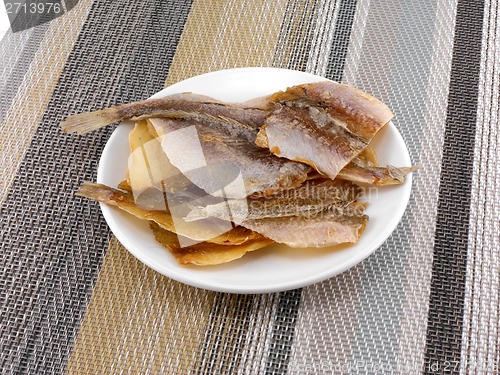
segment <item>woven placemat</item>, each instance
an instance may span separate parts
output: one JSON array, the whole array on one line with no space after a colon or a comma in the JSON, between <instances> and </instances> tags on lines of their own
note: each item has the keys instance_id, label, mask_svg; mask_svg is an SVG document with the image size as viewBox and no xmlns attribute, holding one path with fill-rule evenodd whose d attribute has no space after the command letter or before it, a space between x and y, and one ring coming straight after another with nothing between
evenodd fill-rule
<instances>
[{"instance_id":1,"label":"woven placemat","mask_svg":"<svg viewBox=\"0 0 500 375\"><path fill-rule=\"evenodd\" d=\"M494 373L499 364L499 201L500 139L498 135L500 51L499 2L385 0L275 1L149 1L80 1L72 10L50 22L12 35L10 31L0 43L0 221L0 367L4 373L140 374L331 373ZM61 133L58 123L70 114L146 98L165 86L204 72L243 66L275 66L311 72L360 87L387 102L395 113L395 122L409 149L413 161L425 165L414 177L412 198L403 220L385 244L364 262L337 277L302 289L273 294L238 295L210 292L183 285L151 270L130 255L111 234L96 204L76 197L73 192L83 180L94 180L100 154L113 129L105 129L82 137Z\"/></svg>"}]
</instances>

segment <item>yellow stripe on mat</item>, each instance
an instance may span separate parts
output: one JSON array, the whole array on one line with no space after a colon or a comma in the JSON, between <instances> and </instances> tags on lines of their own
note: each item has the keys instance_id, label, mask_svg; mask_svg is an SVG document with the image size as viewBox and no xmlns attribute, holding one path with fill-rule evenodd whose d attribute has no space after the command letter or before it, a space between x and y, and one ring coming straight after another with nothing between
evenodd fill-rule
<instances>
[{"instance_id":1,"label":"yellow stripe on mat","mask_svg":"<svg viewBox=\"0 0 500 375\"><path fill-rule=\"evenodd\" d=\"M104 260L88 307L68 363L67 371L74 374L119 373L168 373L183 374L191 372L193 366L200 365L200 355L210 317L217 294L183 285L159 274L143 265L126 251L117 241L112 239ZM220 69L247 66L268 66L272 64L276 44L286 6L286 1L267 2L263 1L196 1L192 6L166 81L166 85L206 72ZM232 307L225 318L215 325L222 325L238 315L232 298L229 303ZM222 347L234 347L229 342Z\"/></svg>"},{"instance_id":2,"label":"yellow stripe on mat","mask_svg":"<svg viewBox=\"0 0 500 375\"><path fill-rule=\"evenodd\" d=\"M70 52L86 19L93 0L81 1L67 14L52 20L36 53L15 96L4 120L0 125L0 186L0 207L7 196L11 184L27 149L29 145L51 97Z\"/></svg>"}]
</instances>

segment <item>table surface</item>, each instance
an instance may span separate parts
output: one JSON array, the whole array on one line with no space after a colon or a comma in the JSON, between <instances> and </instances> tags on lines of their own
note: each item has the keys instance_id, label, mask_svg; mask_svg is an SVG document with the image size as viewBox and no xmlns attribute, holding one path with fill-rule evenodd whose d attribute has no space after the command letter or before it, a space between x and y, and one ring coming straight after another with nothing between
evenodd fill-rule
<instances>
[{"instance_id":1,"label":"table surface","mask_svg":"<svg viewBox=\"0 0 500 375\"><path fill-rule=\"evenodd\" d=\"M499 93L500 53L500 3L496 0L475 1L353 0L251 2L246 0L200 1L149 0L141 1L66 1L65 13L51 21L19 32L7 31L0 44L0 369L6 374L69 373L73 374L142 373L202 374L311 373L493 373L499 367L500 181ZM272 294L244 295L217 293L186 286L161 275L141 264L112 236L96 204L73 195L83 180L95 180L99 157L113 129L108 128L83 136L63 134L58 124L70 114L142 99L173 83L208 71L245 66L271 66L305 71L356 86L384 100L395 112L395 123L407 143L412 160L424 166L414 177L412 197L402 221L382 247L359 265L329 280L301 289Z\"/></svg>"}]
</instances>

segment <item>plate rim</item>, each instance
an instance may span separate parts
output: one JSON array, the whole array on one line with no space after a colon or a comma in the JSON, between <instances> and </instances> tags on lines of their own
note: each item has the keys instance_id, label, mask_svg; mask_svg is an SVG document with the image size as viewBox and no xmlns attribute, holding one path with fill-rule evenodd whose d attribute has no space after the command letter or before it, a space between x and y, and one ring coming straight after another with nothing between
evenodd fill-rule
<instances>
[{"instance_id":1,"label":"plate rim","mask_svg":"<svg viewBox=\"0 0 500 375\"><path fill-rule=\"evenodd\" d=\"M120 229L114 215L120 209L101 203L99 204L104 217L109 227L120 243L136 258L150 268L163 275L182 283L199 288L213 291L240 294L267 293L279 292L303 287L323 281L344 272L360 263L371 255L382 246L398 226L408 206L411 194L413 181L412 174L408 174L404 184L399 187L404 188L403 195L404 204L399 205L391 220L387 225L393 228L369 247L365 253L356 253L338 266L332 270L328 269L320 273L314 274L308 277L303 277L297 280L291 280L269 284L263 287L256 287L249 285L230 285L229 281L225 283L195 279L182 273L181 265L178 270L170 269L168 274L153 260L143 251L135 251L135 246L132 242ZM324 77L305 72L288 69L268 67L244 67L220 70L194 76L176 83L159 91L153 95L149 99L159 98L168 95L163 93L182 84L189 83L202 77L222 75L230 73L243 73L261 71L295 73L322 81L329 80ZM103 171L105 167L103 160L110 151L115 139L119 136L125 127L121 126L115 129L106 143L100 158L97 173L97 183L104 183ZM404 146L405 151L401 158L404 165L411 165L411 160L407 146L401 134L392 121L384 126L390 126L395 132L394 134Z\"/></svg>"}]
</instances>

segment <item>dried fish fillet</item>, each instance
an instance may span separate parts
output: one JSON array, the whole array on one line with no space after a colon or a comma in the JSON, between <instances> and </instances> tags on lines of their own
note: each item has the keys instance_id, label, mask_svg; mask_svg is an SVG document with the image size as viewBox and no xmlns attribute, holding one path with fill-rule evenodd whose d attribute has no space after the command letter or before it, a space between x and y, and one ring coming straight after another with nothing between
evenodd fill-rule
<instances>
[{"instance_id":1,"label":"dried fish fillet","mask_svg":"<svg viewBox=\"0 0 500 375\"><path fill-rule=\"evenodd\" d=\"M164 151L172 164L176 167L196 185L208 192L213 193L228 186L240 176L243 182L244 189L237 189L241 198L258 192L263 195L271 195L278 191L299 186L306 180L310 167L302 164L275 157L267 150L257 147L254 142L257 131L246 124L241 123L233 119L224 119L205 116L196 118L188 117L181 119L149 119L160 137Z\"/></svg>"},{"instance_id":2,"label":"dried fish fillet","mask_svg":"<svg viewBox=\"0 0 500 375\"><path fill-rule=\"evenodd\" d=\"M337 178L358 183L380 186L393 185L400 184L404 182L408 174L420 168L419 164L409 167L380 166L378 164L378 159L374 150L369 147L367 147L354 159L340 171Z\"/></svg>"},{"instance_id":3,"label":"dried fish fillet","mask_svg":"<svg viewBox=\"0 0 500 375\"><path fill-rule=\"evenodd\" d=\"M151 222L150 225L156 240L173 254L179 263L184 265L191 264L200 266L215 265L225 263L240 258L248 252L263 248L273 243L273 241L265 238L261 238L249 240L239 245L222 245L211 243L203 242L187 247L181 247L177 235L160 227L157 223Z\"/></svg>"},{"instance_id":4,"label":"dried fish fillet","mask_svg":"<svg viewBox=\"0 0 500 375\"><path fill-rule=\"evenodd\" d=\"M342 169L339 173L337 177L344 180L360 183L378 186L383 186L400 184L404 182L407 175L412 172L420 168L421 166L417 165L410 167L396 167L390 166L382 167L365 165L361 165L355 160Z\"/></svg>"},{"instance_id":5,"label":"dried fish fillet","mask_svg":"<svg viewBox=\"0 0 500 375\"><path fill-rule=\"evenodd\" d=\"M275 93L269 100L275 104L276 108L261 128L256 139L257 145L270 149L277 156L308 164L321 173L333 179L352 160L367 147L375 134L386 124L390 121L393 115L389 108L383 103L369 95L353 87L328 81L290 87L284 92Z\"/></svg>"},{"instance_id":6,"label":"dried fish fillet","mask_svg":"<svg viewBox=\"0 0 500 375\"><path fill-rule=\"evenodd\" d=\"M182 93L169 96L159 99L152 99L120 105L97 111L82 113L70 116L62 122L61 127L65 132L72 133L85 134L116 122L127 120L136 121L150 118L175 117L177 112L205 115L224 118L228 118L245 123L255 129L261 126L268 114L264 108L258 108L268 105L266 100L255 99L246 103L224 103L205 96L189 93Z\"/></svg>"},{"instance_id":7,"label":"dried fish fillet","mask_svg":"<svg viewBox=\"0 0 500 375\"><path fill-rule=\"evenodd\" d=\"M184 176L176 167L172 165L163 151L161 144L156 134L152 134L152 130L147 120L142 120L137 122L132 130L129 134L129 141L131 153L128 159L128 175L127 179L129 184L132 188L135 195L140 193L146 189L154 187L171 193L184 190L192 185L191 181Z\"/></svg>"},{"instance_id":8,"label":"dried fish fillet","mask_svg":"<svg viewBox=\"0 0 500 375\"><path fill-rule=\"evenodd\" d=\"M324 247L348 243L356 243L364 230L368 219L367 215L361 214L364 210L365 204L354 202L339 210L335 208L324 211L313 217L306 218L298 216L260 219L243 221L242 225L257 232L274 241L285 244L291 247Z\"/></svg>"},{"instance_id":9,"label":"dried fish fillet","mask_svg":"<svg viewBox=\"0 0 500 375\"><path fill-rule=\"evenodd\" d=\"M290 190L269 198L264 197L256 199L230 201L204 207L196 208L189 213L186 220L201 220L210 217L215 217L224 220L230 220L242 226L253 230L279 243L283 243L292 247L322 247L335 245L343 243L356 243L364 229L368 218L364 213L366 203L356 201L363 189L346 181L333 181L329 179L306 181L301 187Z\"/></svg>"},{"instance_id":10,"label":"dried fish fillet","mask_svg":"<svg viewBox=\"0 0 500 375\"><path fill-rule=\"evenodd\" d=\"M251 240L262 239L263 236L250 230L240 227L235 227L227 232L213 237L213 233L217 231L217 227L214 229L214 221L201 223L196 226L188 226L181 228L175 225L172 217L169 211L148 210L138 207L135 203L132 195L103 185L89 182L84 182L76 194L100 202L115 206L127 212L140 219L153 221L164 229L178 234L192 240L209 242L222 245L238 245Z\"/></svg>"},{"instance_id":11,"label":"dried fish fillet","mask_svg":"<svg viewBox=\"0 0 500 375\"><path fill-rule=\"evenodd\" d=\"M420 168L419 164L409 167L377 166L366 162L357 157L342 169L335 180L341 180L350 181L366 185L381 186L396 185L404 182L408 174ZM323 179L326 177L314 170L308 174L307 180Z\"/></svg>"},{"instance_id":12,"label":"dried fish fillet","mask_svg":"<svg viewBox=\"0 0 500 375\"><path fill-rule=\"evenodd\" d=\"M224 220L229 220L238 224L247 220L284 217L292 216L311 217L324 210L334 206L342 207L356 200L362 189L349 182L326 179L318 179L307 181L298 188L286 190L269 197L263 197L251 199L240 199L230 200L202 207L194 207L185 218L188 222L213 217Z\"/></svg>"},{"instance_id":13,"label":"dried fish fillet","mask_svg":"<svg viewBox=\"0 0 500 375\"><path fill-rule=\"evenodd\" d=\"M62 123L63 131L83 134L122 120L138 121L129 136L131 151L126 180L118 185L123 191L86 181L76 194L115 206L141 219L149 221L156 240L170 251L181 264L207 265L220 264L239 258L246 253L277 242L293 247L324 247L357 242L365 228L368 218L364 213L367 203L358 201L363 189L354 183L389 185L403 182L406 175L419 167L398 168L390 166L379 166L376 154L368 146L374 135L394 117L389 108L368 94L347 85L327 81L290 87L285 91L243 103L225 103L205 96L188 93L117 106L98 111L71 116Z\"/></svg>"}]
</instances>

